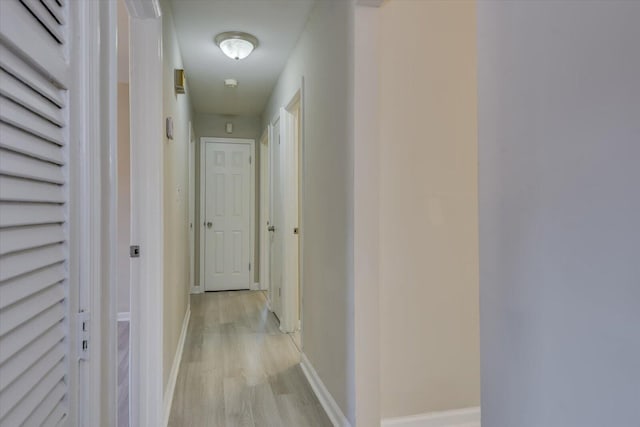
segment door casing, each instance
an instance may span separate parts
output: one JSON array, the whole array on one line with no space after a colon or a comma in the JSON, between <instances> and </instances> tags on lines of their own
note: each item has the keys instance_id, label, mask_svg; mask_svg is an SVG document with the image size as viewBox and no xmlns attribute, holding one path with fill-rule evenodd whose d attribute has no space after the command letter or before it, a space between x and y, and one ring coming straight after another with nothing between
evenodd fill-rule
<instances>
[{"instance_id":1,"label":"door casing","mask_svg":"<svg viewBox=\"0 0 640 427\"><path fill-rule=\"evenodd\" d=\"M189 134L188 175L188 216L189 244L189 268L190 266L189 281L190 289L191 293L197 293L201 292L201 286L196 286L195 269L195 231L196 229L195 216L195 152L196 140L192 123L190 120L189 125Z\"/></svg>"},{"instance_id":2,"label":"door casing","mask_svg":"<svg viewBox=\"0 0 640 427\"><path fill-rule=\"evenodd\" d=\"M258 227L258 231L260 238L259 286L261 290L268 290L270 286L269 273L269 265L270 261L269 256L269 250L270 238L268 228L270 224L270 175L271 165L270 161L271 137L271 126L269 125L265 130L260 140L260 207Z\"/></svg>"},{"instance_id":3,"label":"door casing","mask_svg":"<svg viewBox=\"0 0 640 427\"><path fill-rule=\"evenodd\" d=\"M283 214L284 218L283 235L283 269L280 328L284 332L294 332L302 328L302 293L303 285L302 278L303 240L304 230L302 226L303 210L302 196L304 187L303 138L303 113L304 99L303 95L304 79L302 79L300 87L290 99L286 107L282 107L271 122L271 135L272 147L270 151L274 167L270 169L271 193L271 212L274 212L275 183L273 177L275 166L274 156L279 154L275 136L276 126L280 134L281 141L286 147L280 162L283 186ZM293 229L298 228L298 234L294 234ZM272 307L275 302L271 301Z\"/></svg>"},{"instance_id":4,"label":"door casing","mask_svg":"<svg viewBox=\"0 0 640 427\"><path fill-rule=\"evenodd\" d=\"M269 278L268 301L269 308L278 318L283 317L282 312L282 299L281 290L283 278L282 271L284 263L283 258L283 253L279 254L274 246L277 244L275 240L278 236L274 233L282 233L282 224L278 214L282 215L277 209L278 197L281 191L277 191L278 180L275 174L281 174L281 163L279 151L280 151L281 138L280 115L278 114L274 119L270 125L270 131L271 133L269 138L272 143L269 149L269 161L270 165L269 172L269 210L270 214L269 219L270 225L276 229L272 232L268 232L269 270ZM273 276L280 275L279 279ZM285 252L281 248L280 252Z\"/></svg>"}]
</instances>

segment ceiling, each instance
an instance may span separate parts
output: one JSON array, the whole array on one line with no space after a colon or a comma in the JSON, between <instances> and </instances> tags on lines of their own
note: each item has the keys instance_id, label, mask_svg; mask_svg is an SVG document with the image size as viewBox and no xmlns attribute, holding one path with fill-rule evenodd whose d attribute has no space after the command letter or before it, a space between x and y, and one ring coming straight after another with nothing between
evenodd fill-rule
<instances>
[{"instance_id":1,"label":"ceiling","mask_svg":"<svg viewBox=\"0 0 640 427\"><path fill-rule=\"evenodd\" d=\"M254 115L261 114L283 68L305 25L314 0L172 0L172 8L191 98L195 112L237 115ZM259 46L248 58L238 61L227 58L213 42L215 35L225 31L241 31L251 33L259 39ZM228 78L238 79L238 87L234 89L226 88L223 81Z\"/></svg>"}]
</instances>

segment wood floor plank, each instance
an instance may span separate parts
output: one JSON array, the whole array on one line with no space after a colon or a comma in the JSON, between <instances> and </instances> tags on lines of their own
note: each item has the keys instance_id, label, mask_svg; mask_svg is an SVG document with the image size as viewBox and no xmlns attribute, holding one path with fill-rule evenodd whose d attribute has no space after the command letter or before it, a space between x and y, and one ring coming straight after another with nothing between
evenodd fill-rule
<instances>
[{"instance_id":1,"label":"wood floor plank","mask_svg":"<svg viewBox=\"0 0 640 427\"><path fill-rule=\"evenodd\" d=\"M170 427L209 427L262 426L268 427L331 426L330 422L306 380L299 366L300 354L289 335L280 333L276 317L267 310L265 294L260 291L235 291L199 294L191 296L191 319L186 339L169 422Z\"/></svg>"},{"instance_id":2,"label":"wood floor plank","mask_svg":"<svg viewBox=\"0 0 640 427\"><path fill-rule=\"evenodd\" d=\"M230 426L247 427L251 427L255 426L251 409L251 389L246 382L244 378L240 377L225 377L223 385L224 388L225 416L226 425Z\"/></svg>"},{"instance_id":3,"label":"wood floor plank","mask_svg":"<svg viewBox=\"0 0 640 427\"><path fill-rule=\"evenodd\" d=\"M254 420L255 426L274 427L280 427L284 425L272 390L269 383L263 383L253 386L251 398L251 409Z\"/></svg>"}]
</instances>

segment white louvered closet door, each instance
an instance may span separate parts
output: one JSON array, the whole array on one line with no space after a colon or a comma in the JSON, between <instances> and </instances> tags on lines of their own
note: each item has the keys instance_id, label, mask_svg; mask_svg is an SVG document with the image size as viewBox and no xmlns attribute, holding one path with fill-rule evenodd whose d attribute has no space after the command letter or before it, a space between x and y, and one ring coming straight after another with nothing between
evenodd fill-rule
<instances>
[{"instance_id":1,"label":"white louvered closet door","mask_svg":"<svg viewBox=\"0 0 640 427\"><path fill-rule=\"evenodd\" d=\"M68 14L66 0L0 0L0 419L0 427L63 425L68 411L69 328L68 279L68 196L68 97L69 69L66 22Z\"/></svg>"}]
</instances>

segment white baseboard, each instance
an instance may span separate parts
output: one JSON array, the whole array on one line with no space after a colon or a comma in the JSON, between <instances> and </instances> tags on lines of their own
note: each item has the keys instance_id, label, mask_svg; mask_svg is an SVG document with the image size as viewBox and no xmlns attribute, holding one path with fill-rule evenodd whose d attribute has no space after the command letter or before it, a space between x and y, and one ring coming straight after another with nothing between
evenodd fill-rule
<instances>
[{"instance_id":1,"label":"white baseboard","mask_svg":"<svg viewBox=\"0 0 640 427\"><path fill-rule=\"evenodd\" d=\"M386 418L381 421L381 427L474 427L481 427L480 407L474 407L455 410L438 412L434 412L403 417L390 418Z\"/></svg>"},{"instance_id":2,"label":"white baseboard","mask_svg":"<svg viewBox=\"0 0 640 427\"><path fill-rule=\"evenodd\" d=\"M328 416L335 427L351 427L349 422L336 402L321 380L311 363L304 353L301 353L301 367L303 372L314 392Z\"/></svg>"},{"instance_id":3,"label":"white baseboard","mask_svg":"<svg viewBox=\"0 0 640 427\"><path fill-rule=\"evenodd\" d=\"M190 289L190 293L193 294L198 294L203 293L203 288L199 286L192 286Z\"/></svg>"},{"instance_id":4,"label":"white baseboard","mask_svg":"<svg viewBox=\"0 0 640 427\"><path fill-rule=\"evenodd\" d=\"M190 306L189 304L184 318L181 332L177 346L171 370L169 376L167 386L164 394L163 405L163 427L168 425L174 392L182 356L190 318Z\"/></svg>"},{"instance_id":5,"label":"white baseboard","mask_svg":"<svg viewBox=\"0 0 640 427\"><path fill-rule=\"evenodd\" d=\"M130 312L118 312L117 315L117 321L130 321Z\"/></svg>"},{"instance_id":6,"label":"white baseboard","mask_svg":"<svg viewBox=\"0 0 640 427\"><path fill-rule=\"evenodd\" d=\"M252 287L251 290L261 290L261 286L259 282L254 282Z\"/></svg>"}]
</instances>

